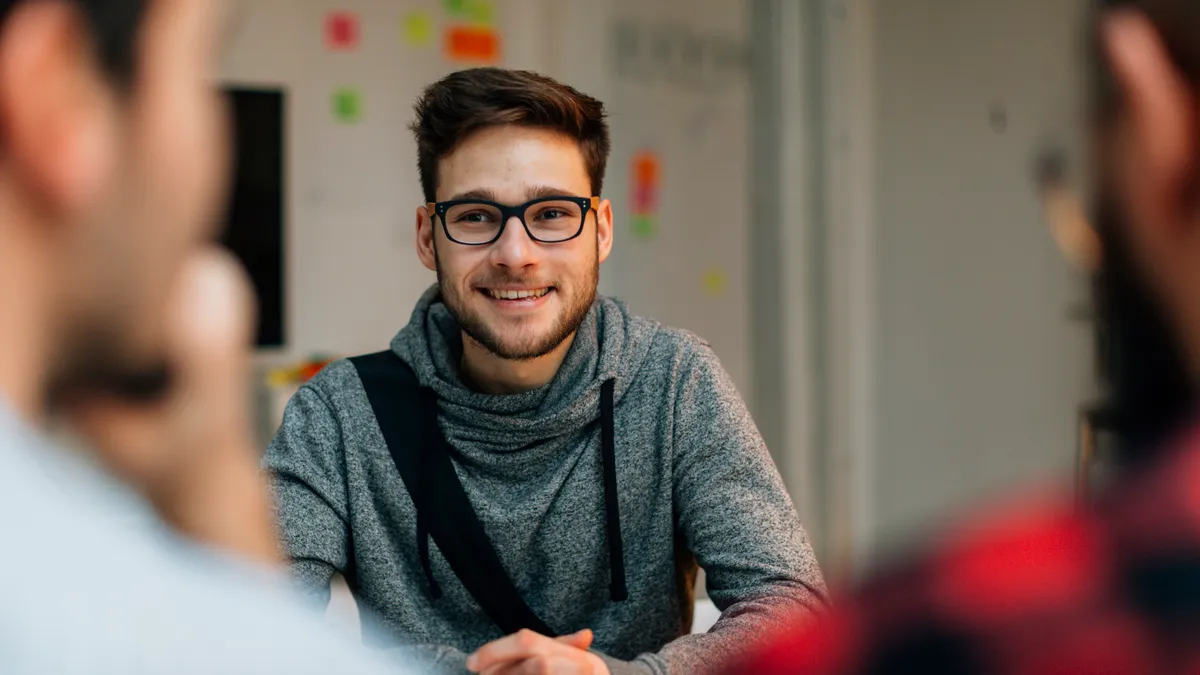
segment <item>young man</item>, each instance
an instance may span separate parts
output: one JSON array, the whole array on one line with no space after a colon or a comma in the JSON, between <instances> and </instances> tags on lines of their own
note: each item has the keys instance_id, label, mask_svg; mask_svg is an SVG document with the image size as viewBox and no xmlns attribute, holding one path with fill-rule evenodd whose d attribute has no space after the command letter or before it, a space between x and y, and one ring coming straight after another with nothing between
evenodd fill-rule
<instances>
[{"instance_id":1,"label":"young man","mask_svg":"<svg viewBox=\"0 0 1200 675\"><path fill-rule=\"evenodd\" d=\"M250 433L245 388L248 326L244 288L231 261L204 250L225 178L221 113L210 79L221 5L215 0L0 0L0 542L0 672L19 674L384 672L365 656L334 641L320 624L267 585L280 583L264 564L278 564L267 484L259 473ZM87 434L94 453L74 454L52 445L39 428L66 414ZM202 547L167 530L149 507L179 531L200 541Z\"/></svg>"},{"instance_id":2,"label":"young man","mask_svg":"<svg viewBox=\"0 0 1200 675\"><path fill-rule=\"evenodd\" d=\"M370 638L378 645L403 644L452 670L481 672L700 673L756 636L772 617L824 604L823 583L801 525L754 423L711 349L697 337L629 314L620 302L596 296L599 267L611 251L614 225L611 204L600 197L610 140L601 103L553 80L527 72L477 68L453 74L429 87L416 106L415 134L425 203L416 212L416 246L421 263L437 272L438 284L423 296L381 363L409 375L366 391L361 360L335 362L295 395L264 463L275 475L286 546L299 581L324 606L334 572L345 573L357 597L381 618L383 632ZM450 562L435 519L467 502L499 561ZM509 634L459 578L489 566L485 592L512 578L501 613L524 601L542 628ZM706 571L708 592L724 615L707 635L688 636L696 562ZM450 462L408 478L398 466L440 439L430 463L448 453ZM409 405L382 406L378 417L372 404L408 396ZM448 491L460 482L468 500L453 501ZM437 418L430 434L421 422Z\"/></svg>"},{"instance_id":3,"label":"young man","mask_svg":"<svg viewBox=\"0 0 1200 675\"><path fill-rule=\"evenodd\" d=\"M1106 0L1097 28L1104 55L1096 108L1099 205L1096 226L1104 249L1097 286L1113 405L1110 415L1120 436L1121 480L1082 514L1069 499L1032 498L952 532L930 556L878 576L827 620L783 631L771 647L731 667L730 672L758 675L854 673L1098 673L1123 674L1195 672L1200 661L1200 457L1200 427L1196 427L1196 385L1200 378L1200 154L1197 107L1200 102L1200 7L1192 0Z\"/></svg>"}]
</instances>

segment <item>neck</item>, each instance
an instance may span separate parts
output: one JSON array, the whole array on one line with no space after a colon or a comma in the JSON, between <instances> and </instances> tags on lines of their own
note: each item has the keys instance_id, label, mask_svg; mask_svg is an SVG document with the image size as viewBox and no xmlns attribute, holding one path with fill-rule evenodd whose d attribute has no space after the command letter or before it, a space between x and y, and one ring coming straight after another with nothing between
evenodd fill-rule
<instances>
[{"instance_id":1,"label":"neck","mask_svg":"<svg viewBox=\"0 0 1200 675\"><path fill-rule=\"evenodd\" d=\"M464 333L463 338L463 355L460 375L468 385L483 393L497 395L515 394L536 389L549 383L558 372L575 337L574 332L550 353L537 358L525 360L514 360L498 357Z\"/></svg>"},{"instance_id":2,"label":"neck","mask_svg":"<svg viewBox=\"0 0 1200 675\"><path fill-rule=\"evenodd\" d=\"M51 358L50 337L52 333L51 318L47 302L54 276L36 239L39 233L7 219L0 222L0 325L6 328L0 331L0 403L14 408L16 413L25 419L36 423L42 420L45 410L45 396Z\"/></svg>"}]
</instances>

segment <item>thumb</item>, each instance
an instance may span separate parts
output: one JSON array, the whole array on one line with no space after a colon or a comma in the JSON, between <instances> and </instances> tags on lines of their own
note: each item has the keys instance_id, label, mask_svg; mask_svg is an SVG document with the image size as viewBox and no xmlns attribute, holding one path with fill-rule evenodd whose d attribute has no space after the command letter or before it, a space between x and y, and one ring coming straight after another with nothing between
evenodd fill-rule
<instances>
[{"instance_id":1,"label":"thumb","mask_svg":"<svg viewBox=\"0 0 1200 675\"><path fill-rule=\"evenodd\" d=\"M199 252L186 262L176 281L168 317L168 333L172 355L180 367L197 369L195 374L212 371L211 365L235 363L248 354L254 315L249 281L239 263L228 253L213 247Z\"/></svg>"},{"instance_id":2,"label":"thumb","mask_svg":"<svg viewBox=\"0 0 1200 675\"><path fill-rule=\"evenodd\" d=\"M232 256L214 247L200 252L185 264L177 280L168 316L169 358L177 376L178 394L190 404L206 411L206 423L219 426L240 424L248 406L251 332L253 324L252 293L245 272Z\"/></svg>"},{"instance_id":3,"label":"thumb","mask_svg":"<svg viewBox=\"0 0 1200 675\"><path fill-rule=\"evenodd\" d=\"M583 629L573 634L559 637L554 639L562 644L584 650L588 650L594 639L594 634L592 630L588 629Z\"/></svg>"}]
</instances>

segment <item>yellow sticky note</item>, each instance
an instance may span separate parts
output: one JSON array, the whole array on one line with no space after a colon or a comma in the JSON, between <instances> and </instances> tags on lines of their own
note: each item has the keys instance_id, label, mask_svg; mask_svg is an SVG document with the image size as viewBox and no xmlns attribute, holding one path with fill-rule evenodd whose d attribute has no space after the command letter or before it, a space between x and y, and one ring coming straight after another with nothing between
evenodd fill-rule
<instances>
[{"instance_id":1,"label":"yellow sticky note","mask_svg":"<svg viewBox=\"0 0 1200 675\"><path fill-rule=\"evenodd\" d=\"M425 46L431 43L434 31L432 19L427 11L413 11L404 16L402 23L402 35L405 43L414 46Z\"/></svg>"},{"instance_id":2,"label":"yellow sticky note","mask_svg":"<svg viewBox=\"0 0 1200 675\"><path fill-rule=\"evenodd\" d=\"M719 269L714 268L707 271L704 276L703 281L703 285L706 293L713 296L717 296L721 295L725 292L727 284L727 277L724 271Z\"/></svg>"}]
</instances>

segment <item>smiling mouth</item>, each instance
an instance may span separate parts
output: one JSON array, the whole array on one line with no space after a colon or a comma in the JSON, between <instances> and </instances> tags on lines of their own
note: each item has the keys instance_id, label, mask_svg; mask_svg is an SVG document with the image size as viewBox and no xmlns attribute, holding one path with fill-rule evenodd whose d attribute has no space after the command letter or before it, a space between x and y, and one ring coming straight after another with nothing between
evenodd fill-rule
<instances>
[{"instance_id":1,"label":"smiling mouth","mask_svg":"<svg viewBox=\"0 0 1200 675\"><path fill-rule=\"evenodd\" d=\"M535 300L548 294L554 287L542 287L544 288L532 289L511 290L505 289L480 289L483 293L496 300L515 301L523 301Z\"/></svg>"}]
</instances>

